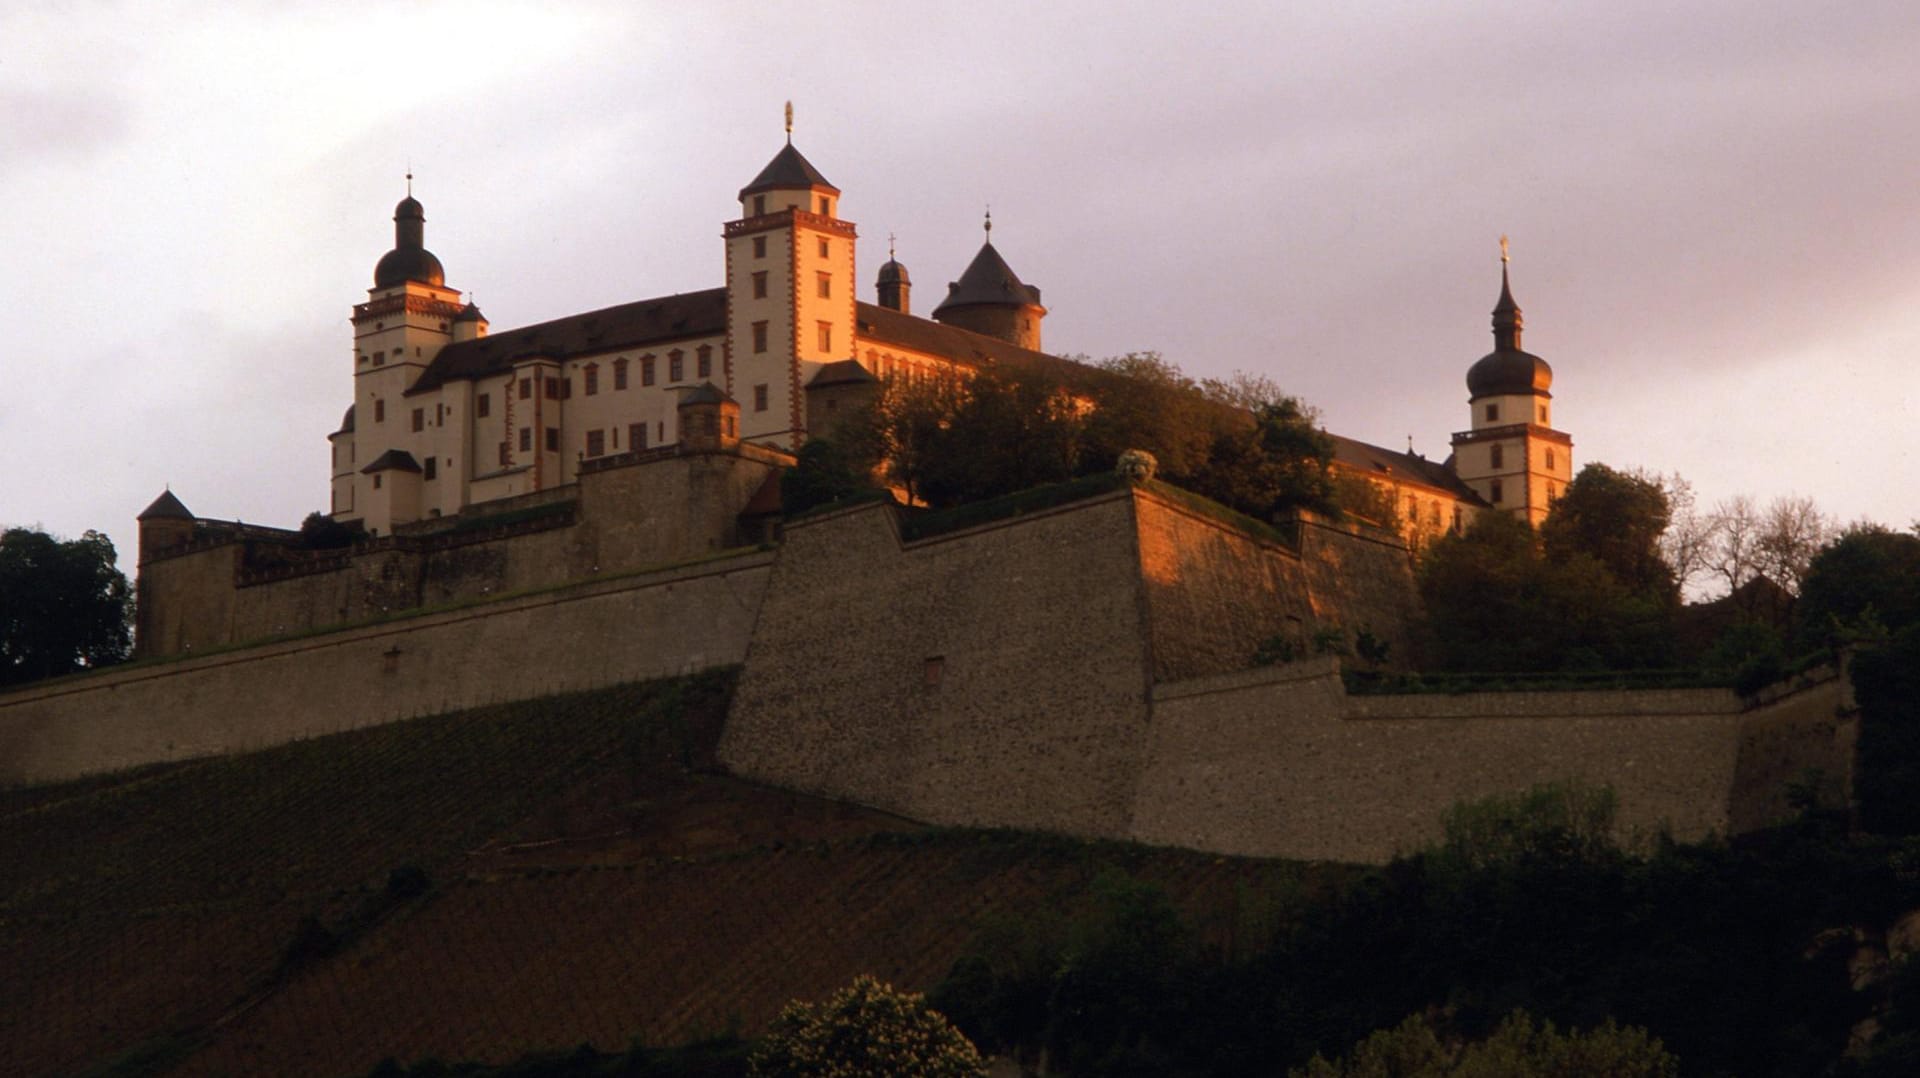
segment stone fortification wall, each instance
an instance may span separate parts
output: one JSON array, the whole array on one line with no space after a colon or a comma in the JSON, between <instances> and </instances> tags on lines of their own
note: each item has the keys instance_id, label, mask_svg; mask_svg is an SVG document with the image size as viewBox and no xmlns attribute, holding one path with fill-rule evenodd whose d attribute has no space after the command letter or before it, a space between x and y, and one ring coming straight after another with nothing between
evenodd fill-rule
<instances>
[{"instance_id":1,"label":"stone fortification wall","mask_svg":"<svg viewBox=\"0 0 1920 1078\"><path fill-rule=\"evenodd\" d=\"M279 548L256 548L239 539L146 558L141 567L141 657L174 655L359 621L409 609L542 588L674 562L743 544L737 513L786 457L752 445L734 449L704 452L669 449L624 458L583 472L578 484L475 509L462 517L420 522L357 548L262 570L257 563L287 560Z\"/></svg>"},{"instance_id":2,"label":"stone fortification wall","mask_svg":"<svg viewBox=\"0 0 1920 1078\"><path fill-rule=\"evenodd\" d=\"M1442 812L1456 801L1509 793L1546 781L1573 780L1616 790L1622 831L1648 833L1664 828L1685 840L1749 830L1787 815L1783 779L1809 766L1847 772L1854 721L1845 718L1839 680L1830 677L1751 710L1729 690L1480 693L1459 695L1347 696L1333 660L1314 660L1158 686L1153 707L1153 742L1142 776L1131 838L1245 855L1378 862L1439 837Z\"/></svg>"},{"instance_id":3,"label":"stone fortification wall","mask_svg":"<svg viewBox=\"0 0 1920 1078\"><path fill-rule=\"evenodd\" d=\"M430 713L668 675L742 661L774 555L753 551L656 572L588 582L545 592L301 639L47 683L0 695L0 786L44 782L137 765L254 748Z\"/></svg>"},{"instance_id":4,"label":"stone fortification wall","mask_svg":"<svg viewBox=\"0 0 1920 1078\"><path fill-rule=\"evenodd\" d=\"M795 789L853 800L936 823L1037 828L1094 836L1123 834L1145 746L1149 671L1132 493L1124 490L1064 507L904 545L892 506L874 503L790 523L720 747L720 759L739 774Z\"/></svg>"},{"instance_id":5,"label":"stone fortification wall","mask_svg":"<svg viewBox=\"0 0 1920 1078\"><path fill-rule=\"evenodd\" d=\"M1262 644L1278 635L1305 651L1314 632L1338 628L1349 636L1363 629L1387 642L1392 660L1409 655L1417 598L1407 549L1391 538L1309 517L1298 522L1299 545L1284 545L1238 530L1173 499L1142 491L1135 500L1141 571L1149 606L1154 680L1174 681L1247 667Z\"/></svg>"}]
</instances>

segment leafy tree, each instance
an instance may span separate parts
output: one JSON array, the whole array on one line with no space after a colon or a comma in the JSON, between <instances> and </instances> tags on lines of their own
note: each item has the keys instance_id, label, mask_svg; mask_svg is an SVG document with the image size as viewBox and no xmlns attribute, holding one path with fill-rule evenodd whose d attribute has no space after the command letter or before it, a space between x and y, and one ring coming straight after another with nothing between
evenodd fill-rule
<instances>
[{"instance_id":1,"label":"leafy tree","mask_svg":"<svg viewBox=\"0 0 1920 1078\"><path fill-rule=\"evenodd\" d=\"M781 474L782 509L789 514L796 514L811 508L875 490L874 476L879 464L876 456L856 438L844 437L845 427L832 436L811 438L798 450L796 466Z\"/></svg>"},{"instance_id":2,"label":"leafy tree","mask_svg":"<svg viewBox=\"0 0 1920 1078\"><path fill-rule=\"evenodd\" d=\"M1086 418L1082 469L1089 471L1111 470L1121 453L1136 448L1154 454L1162 475L1179 484L1206 466L1215 428L1223 421L1222 408L1203 393L1202 387L1157 353L1149 351L1104 359L1093 365L1115 377L1101 379L1093 392L1094 406Z\"/></svg>"},{"instance_id":3,"label":"leafy tree","mask_svg":"<svg viewBox=\"0 0 1920 1078\"><path fill-rule=\"evenodd\" d=\"M1289 1072L1299 1078L1520 1078L1550 1074L1558 1078L1678 1078L1678 1061L1645 1029L1617 1027L1611 1020L1590 1032L1559 1032L1551 1022L1537 1023L1525 1011L1515 1011L1485 1040L1466 1043L1444 1040L1423 1015L1412 1015L1394 1029L1372 1033L1337 1064L1317 1056L1307 1067Z\"/></svg>"},{"instance_id":4,"label":"leafy tree","mask_svg":"<svg viewBox=\"0 0 1920 1078\"><path fill-rule=\"evenodd\" d=\"M1895 532L1878 525L1859 525L1846 530L1811 559L1795 612L1796 638L1802 648L1830 644L1842 630L1874 624L1896 630L1920 621L1920 535Z\"/></svg>"},{"instance_id":5,"label":"leafy tree","mask_svg":"<svg viewBox=\"0 0 1920 1078\"><path fill-rule=\"evenodd\" d=\"M77 540L62 541L35 529L11 528L0 534L0 685L15 684L123 661L129 653L131 600L127 579L115 568L116 554L110 539L92 530Z\"/></svg>"},{"instance_id":6,"label":"leafy tree","mask_svg":"<svg viewBox=\"0 0 1920 1078\"><path fill-rule=\"evenodd\" d=\"M1920 834L1920 799L1913 795L1920 786L1920 624L1909 624L1880 646L1864 649L1854 658L1851 674L1861 714L1855 792L1858 799L1861 827L1876 833L1904 835Z\"/></svg>"},{"instance_id":7,"label":"leafy tree","mask_svg":"<svg viewBox=\"0 0 1920 1078\"><path fill-rule=\"evenodd\" d=\"M1637 596L1620 583L1606 564L1586 551L1562 549L1558 560L1546 557L1540 539L1525 522L1506 514L1483 514L1463 536L1443 536L1431 546L1421 564L1418 581L1441 668L1468 671L1536 671L1641 668L1665 664L1671 655L1670 590Z\"/></svg>"},{"instance_id":8,"label":"leafy tree","mask_svg":"<svg viewBox=\"0 0 1920 1078\"><path fill-rule=\"evenodd\" d=\"M872 1075L921 1075L930 1078L984 1078L986 1069L975 1047L919 994L903 992L864 974L822 1003L791 1002L772 1023L762 1043L751 1058L751 1073L762 1078L833 1078Z\"/></svg>"},{"instance_id":9,"label":"leafy tree","mask_svg":"<svg viewBox=\"0 0 1920 1078\"><path fill-rule=\"evenodd\" d=\"M1273 520L1295 509L1334 510L1334 487L1331 475L1332 441L1315 425L1315 414L1295 398L1282 397L1261 403L1246 420L1229 423L1215 433L1205 466L1188 480L1194 491L1260 519Z\"/></svg>"},{"instance_id":10,"label":"leafy tree","mask_svg":"<svg viewBox=\"0 0 1920 1078\"><path fill-rule=\"evenodd\" d=\"M308 550L335 549L349 546L365 535L362 527L356 523L352 524L337 521L330 515L315 510L303 519L300 529L300 545Z\"/></svg>"},{"instance_id":11,"label":"leafy tree","mask_svg":"<svg viewBox=\"0 0 1920 1078\"><path fill-rule=\"evenodd\" d=\"M1596 559L1629 593L1671 606L1678 602L1678 585L1673 571L1661 555L1660 541L1670 522L1670 506L1658 480L1594 463L1585 466L1564 489L1539 529L1546 554L1552 560L1564 562L1583 554Z\"/></svg>"},{"instance_id":12,"label":"leafy tree","mask_svg":"<svg viewBox=\"0 0 1920 1078\"><path fill-rule=\"evenodd\" d=\"M888 386L879 405L882 436L891 477L905 488L910 498L939 508L992 497L1073 477L1080 453L1082 418L1074 399L1056 384L1040 377L1007 378L993 372L980 372L964 382L951 379Z\"/></svg>"}]
</instances>

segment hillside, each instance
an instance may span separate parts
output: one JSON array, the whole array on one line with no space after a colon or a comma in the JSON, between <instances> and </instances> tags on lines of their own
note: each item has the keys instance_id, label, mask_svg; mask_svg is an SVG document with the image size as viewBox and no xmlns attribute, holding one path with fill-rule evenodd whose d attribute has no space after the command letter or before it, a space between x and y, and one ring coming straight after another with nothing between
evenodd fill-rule
<instances>
[{"instance_id":1,"label":"hillside","mask_svg":"<svg viewBox=\"0 0 1920 1078\"><path fill-rule=\"evenodd\" d=\"M0 946L11 975L0 979L0 1055L13 1073L83 1073L131 1057L178 1074L363 1072L384 1056L507 1061L538 1047L671 1043L730 1028L753 1032L789 998L820 996L862 971L926 989L944 974L984 917L1073 900L1109 865L1158 883L1222 946L1267 920L1269 894L1299 895L1299 866L998 833L928 830L892 816L725 779L709 766L733 681L725 672L447 714L247 754L154 768L51 787L0 792Z\"/></svg>"}]
</instances>

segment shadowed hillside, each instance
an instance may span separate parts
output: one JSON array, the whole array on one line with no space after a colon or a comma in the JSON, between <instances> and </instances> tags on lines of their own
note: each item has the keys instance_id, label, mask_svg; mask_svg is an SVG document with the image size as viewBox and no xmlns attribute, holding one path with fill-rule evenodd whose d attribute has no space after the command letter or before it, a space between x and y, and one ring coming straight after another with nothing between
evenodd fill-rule
<instances>
[{"instance_id":1,"label":"shadowed hillside","mask_svg":"<svg viewBox=\"0 0 1920 1078\"><path fill-rule=\"evenodd\" d=\"M753 1033L789 998L821 996L862 971L926 989L948 970L983 916L1073 900L1110 864L1161 884L1225 946L1271 917L1249 894L1297 894L1297 867L999 833L932 831L884 814L750 785L714 774L709 766L733 680L728 672L449 714L256 752L0 795L0 947L12 975L0 979L0 1055L16 1073L84 1073L116 1059L181 1074L362 1072L384 1056L507 1061L538 1047L676 1042L732 1027Z\"/></svg>"}]
</instances>

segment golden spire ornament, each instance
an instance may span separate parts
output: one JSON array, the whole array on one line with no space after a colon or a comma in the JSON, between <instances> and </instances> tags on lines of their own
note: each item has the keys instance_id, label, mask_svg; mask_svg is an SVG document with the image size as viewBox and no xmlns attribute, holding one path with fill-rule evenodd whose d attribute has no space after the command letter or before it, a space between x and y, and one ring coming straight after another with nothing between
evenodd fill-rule
<instances>
[{"instance_id":1,"label":"golden spire ornament","mask_svg":"<svg viewBox=\"0 0 1920 1078\"><path fill-rule=\"evenodd\" d=\"M1503 264L1510 263L1509 240L1507 236L1503 234L1499 239L1500 253L1500 258Z\"/></svg>"},{"instance_id":2,"label":"golden spire ornament","mask_svg":"<svg viewBox=\"0 0 1920 1078\"><path fill-rule=\"evenodd\" d=\"M788 144L791 144L791 137L793 129L793 106L790 99L785 104L785 130Z\"/></svg>"}]
</instances>

